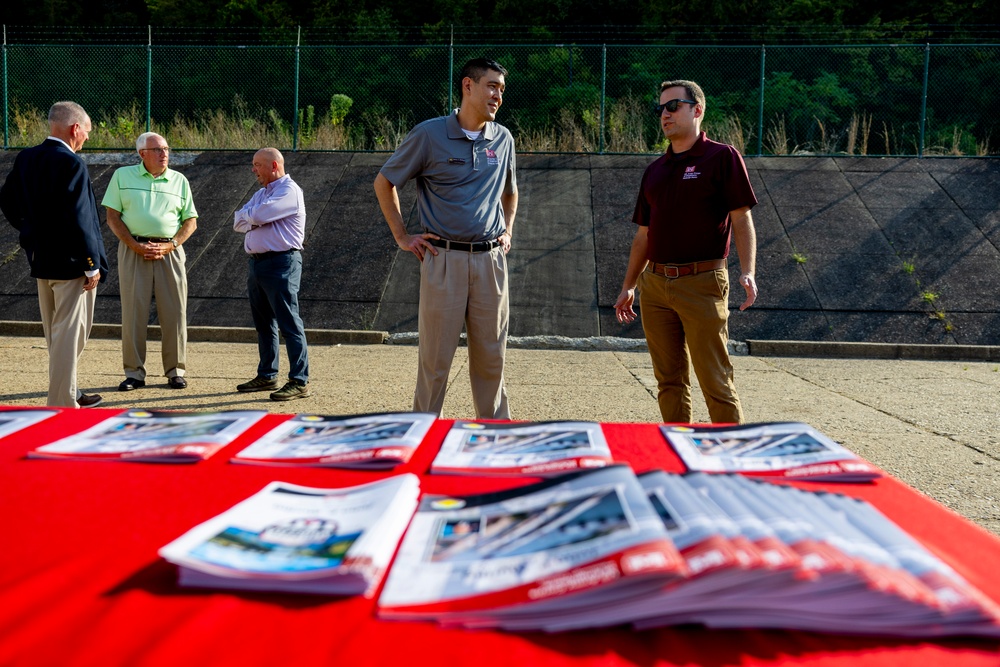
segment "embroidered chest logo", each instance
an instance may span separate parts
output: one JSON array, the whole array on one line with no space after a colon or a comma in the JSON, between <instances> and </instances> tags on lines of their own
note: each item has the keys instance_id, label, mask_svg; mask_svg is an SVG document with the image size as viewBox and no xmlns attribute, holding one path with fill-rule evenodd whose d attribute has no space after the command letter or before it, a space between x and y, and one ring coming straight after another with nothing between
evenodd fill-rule
<instances>
[{"instance_id":1,"label":"embroidered chest logo","mask_svg":"<svg viewBox=\"0 0 1000 667\"><path fill-rule=\"evenodd\" d=\"M700 176L700 172L696 171L696 166L692 165L685 168L682 180L696 179Z\"/></svg>"},{"instance_id":2,"label":"embroidered chest logo","mask_svg":"<svg viewBox=\"0 0 1000 667\"><path fill-rule=\"evenodd\" d=\"M486 148L485 152L487 159L487 165L499 165L499 161L496 153L493 149Z\"/></svg>"}]
</instances>

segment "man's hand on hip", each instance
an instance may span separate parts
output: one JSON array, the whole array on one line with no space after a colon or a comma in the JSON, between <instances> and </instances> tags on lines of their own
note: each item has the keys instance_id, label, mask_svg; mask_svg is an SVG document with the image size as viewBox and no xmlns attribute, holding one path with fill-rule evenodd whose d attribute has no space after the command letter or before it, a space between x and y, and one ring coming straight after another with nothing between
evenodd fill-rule
<instances>
[{"instance_id":1,"label":"man's hand on hip","mask_svg":"<svg viewBox=\"0 0 1000 667\"><path fill-rule=\"evenodd\" d=\"M438 254L437 249L429 243L427 239L440 239L437 235L428 232L417 235L412 235L408 234L400 239L397 239L397 243L400 249L413 253L421 263L427 250L434 255Z\"/></svg>"}]
</instances>

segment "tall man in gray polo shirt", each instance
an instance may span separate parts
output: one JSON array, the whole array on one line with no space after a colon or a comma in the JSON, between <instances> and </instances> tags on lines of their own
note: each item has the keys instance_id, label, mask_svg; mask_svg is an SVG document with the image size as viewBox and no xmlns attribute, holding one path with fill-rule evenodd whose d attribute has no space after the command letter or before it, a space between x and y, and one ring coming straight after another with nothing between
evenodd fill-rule
<instances>
[{"instance_id":1,"label":"tall man in gray polo shirt","mask_svg":"<svg viewBox=\"0 0 1000 667\"><path fill-rule=\"evenodd\" d=\"M480 58L467 62L460 73L461 106L450 115L429 120L416 126L384 165L373 183L382 211L400 249L413 253L421 262L419 318L419 363L413 410L441 414L449 373L464 323L467 333L470 379L477 418L510 419L510 413L503 375L509 316L507 261L518 200L513 139L508 130L494 121L505 90L505 69L495 62ZM415 177L418 190L418 215L422 233L409 235L402 216L397 190Z\"/></svg>"}]
</instances>

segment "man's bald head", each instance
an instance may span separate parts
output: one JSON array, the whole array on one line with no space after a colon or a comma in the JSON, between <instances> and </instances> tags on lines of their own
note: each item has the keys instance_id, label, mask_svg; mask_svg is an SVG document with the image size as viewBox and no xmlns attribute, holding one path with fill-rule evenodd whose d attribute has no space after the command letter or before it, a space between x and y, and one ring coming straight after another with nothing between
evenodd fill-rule
<instances>
[{"instance_id":1,"label":"man's bald head","mask_svg":"<svg viewBox=\"0 0 1000 667\"><path fill-rule=\"evenodd\" d=\"M284 164L284 159L281 153L276 148L270 147L266 147L257 151L254 156L252 169L258 181L262 186L266 186L285 175Z\"/></svg>"},{"instance_id":2,"label":"man's bald head","mask_svg":"<svg viewBox=\"0 0 1000 667\"><path fill-rule=\"evenodd\" d=\"M278 149L271 147L265 147L257 151L254 158L261 157L266 160L276 162L283 165L284 163L284 157Z\"/></svg>"}]
</instances>

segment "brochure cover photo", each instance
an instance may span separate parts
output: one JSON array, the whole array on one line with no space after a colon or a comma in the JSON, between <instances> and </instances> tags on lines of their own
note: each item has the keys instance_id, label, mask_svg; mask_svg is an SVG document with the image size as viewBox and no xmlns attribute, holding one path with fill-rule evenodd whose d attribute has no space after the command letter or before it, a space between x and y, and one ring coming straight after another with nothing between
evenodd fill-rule
<instances>
[{"instance_id":1,"label":"brochure cover photo","mask_svg":"<svg viewBox=\"0 0 1000 667\"><path fill-rule=\"evenodd\" d=\"M821 479L825 481L864 482L883 476L877 468L808 424L795 422L779 422L732 426L661 426L661 431L690 471L743 473L748 475L777 477L789 479Z\"/></svg>"},{"instance_id":2,"label":"brochure cover photo","mask_svg":"<svg viewBox=\"0 0 1000 667\"><path fill-rule=\"evenodd\" d=\"M29 452L28 457L186 463L204 460L235 440L267 413L261 411L184 412L131 410L105 420L86 430Z\"/></svg>"},{"instance_id":3,"label":"brochure cover photo","mask_svg":"<svg viewBox=\"0 0 1000 667\"><path fill-rule=\"evenodd\" d=\"M340 417L298 414L275 427L233 458L234 463L283 466L323 466L380 469L393 467L407 462L435 421L435 415L427 413L388 413Z\"/></svg>"},{"instance_id":4,"label":"brochure cover photo","mask_svg":"<svg viewBox=\"0 0 1000 667\"><path fill-rule=\"evenodd\" d=\"M455 422L445 439L431 469L432 473L469 474L527 475L547 476L576 470L606 466L613 461L600 424L592 422L548 422L496 423L459 420Z\"/></svg>"},{"instance_id":5,"label":"brochure cover photo","mask_svg":"<svg viewBox=\"0 0 1000 667\"><path fill-rule=\"evenodd\" d=\"M687 569L633 472L625 465L616 465L574 473L505 492L459 497L428 496L423 499L403 541L379 601L379 616L394 619L436 619L444 623L493 627L520 618L533 627L540 627L539 613L551 612L550 620L567 610L587 610L598 615L602 604L634 596L637 590L657 591L662 584L683 577Z\"/></svg>"},{"instance_id":6,"label":"brochure cover photo","mask_svg":"<svg viewBox=\"0 0 1000 667\"><path fill-rule=\"evenodd\" d=\"M359 486L337 489L307 487L275 481L256 494L196 527L159 551L163 558L180 566L179 583L184 586L349 595L369 593L377 585L416 506L420 483L415 475L406 474Z\"/></svg>"}]
</instances>

